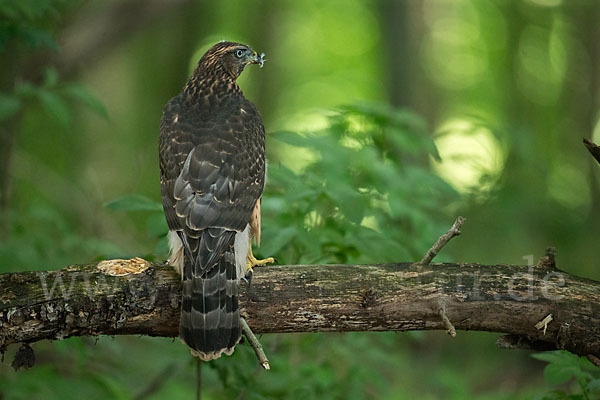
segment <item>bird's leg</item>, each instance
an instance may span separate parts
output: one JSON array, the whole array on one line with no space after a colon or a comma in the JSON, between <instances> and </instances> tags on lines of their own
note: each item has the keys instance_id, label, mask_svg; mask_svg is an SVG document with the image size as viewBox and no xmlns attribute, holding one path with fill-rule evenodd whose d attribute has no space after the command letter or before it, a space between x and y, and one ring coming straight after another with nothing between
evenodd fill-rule
<instances>
[{"instance_id":1,"label":"bird's leg","mask_svg":"<svg viewBox=\"0 0 600 400\"><path fill-rule=\"evenodd\" d=\"M264 266L270 263L275 263L278 261L273 257L269 257L265 259L257 259L253 254L252 248L252 244L250 241L249 248L247 259L247 270L245 276L246 280L250 283L252 279L253 273L253 268L255 267Z\"/></svg>"},{"instance_id":2,"label":"bird's leg","mask_svg":"<svg viewBox=\"0 0 600 400\"><path fill-rule=\"evenodd\" d=\"M253 254L252 248L250 245L249 250L249 252L247 258L247 265L248 269L252 269L253 267L260 266L265 266L266 264L278 262L277 261L274 257L269 257L265 259L256 259Z\"/></svg>"}]
</instances>

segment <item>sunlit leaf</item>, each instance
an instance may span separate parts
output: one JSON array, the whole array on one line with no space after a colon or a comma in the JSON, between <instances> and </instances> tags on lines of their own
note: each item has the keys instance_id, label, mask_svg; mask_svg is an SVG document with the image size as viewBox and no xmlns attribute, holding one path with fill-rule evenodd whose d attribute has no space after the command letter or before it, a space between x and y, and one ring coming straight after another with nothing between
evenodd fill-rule
<instances>
[{"instance_id":1,"label":"sunlit leaf","mask_svg":"<svg viewBox=\"0 0 600 400\"><path fill-rule=\"evenodd\" d=\"M339 206L345 217L346 217L351 221L355 223L360 223L364 215L365 201L359 193L346 185L342 185L337 182L331 183L326 186L325 191L332 199L337 206Z\"/></svg>"},{"instance_id":2,"label":"sunlit leaf","mask_svg":"<svg viewBox=\"0 0 600 400\"><path fill-rule=\"evenodd\" d=\"M297 133L292 132L288 131L278 131L270 134L270 138L271 137L288 144L299 147L306 147L308 143L307 139L303 136Z\"/></svg>"}]
</instances>

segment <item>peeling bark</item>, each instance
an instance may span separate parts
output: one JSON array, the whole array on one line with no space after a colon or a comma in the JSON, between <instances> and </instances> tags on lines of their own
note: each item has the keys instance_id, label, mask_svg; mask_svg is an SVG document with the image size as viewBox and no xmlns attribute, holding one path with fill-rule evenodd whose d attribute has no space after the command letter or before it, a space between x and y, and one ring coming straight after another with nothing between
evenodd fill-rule
<instances>
[{"instance_id":1,"label":"peeling bark","mask_svg":"<svg viewBox=\"0 0 600 400\"><path fill-rule=\"evenodd\" d=\"M547 349L566 349L576 354L600 356L600 283L571 275L544 264L533 266L461 264L437 264L398 263L377 265L303 265L257 267L251 287L242 284L241 306L249 324L256 333L286 332L448 330L447 323L440 317L442 310L456 330L474 330L507 333L512 344ZM59 271L10 273L0 275L0 350L13 343L30 343L45 339L63 339L71 336L136 334L175 337L178 329L181 286L179 278L168 265L144 264L142 269L115 277L104 265L94 264L71 266Z\"/></svg>"}]
</instances>

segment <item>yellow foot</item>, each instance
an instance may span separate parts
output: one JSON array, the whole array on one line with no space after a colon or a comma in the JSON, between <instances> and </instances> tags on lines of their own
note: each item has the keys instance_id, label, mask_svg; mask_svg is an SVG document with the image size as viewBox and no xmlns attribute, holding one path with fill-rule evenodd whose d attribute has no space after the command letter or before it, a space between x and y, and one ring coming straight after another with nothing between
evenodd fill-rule
<instances>
[{"instance_id":1,"label":"yellow foot","mask_svg":"<svg viewBox=\"0 0 600 400\"><path fill-rule=\"evenodd\" d=\"M274 257L270 257L265 259L257 259L250 253L248 257L247 263L247 267L250 271L253 267L257 267L264 266L270 263L276 263L277 261Z\"/></svg>"},{"instance_id":2,"label":"yellow foot","mask_svg":"<svg viewBox=\"0 0 600 400\"><path fill-rule=\"evenodd\" d=\"M253 254L251 247L247 256L247 270L244 279L250 284L253 274L253 268L256 267L264 266L270 263L275 263L278 261L273 257L269 257L265 259L256 259Z\"/></svg>"}]
</instances>

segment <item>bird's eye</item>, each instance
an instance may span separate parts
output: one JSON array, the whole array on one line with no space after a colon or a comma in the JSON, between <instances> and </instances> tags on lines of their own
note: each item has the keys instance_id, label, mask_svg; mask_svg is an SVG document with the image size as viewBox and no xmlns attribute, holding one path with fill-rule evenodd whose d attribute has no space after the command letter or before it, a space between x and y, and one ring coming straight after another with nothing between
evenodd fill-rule
<instances>
[{"instance_id":1,"label":"bird's eye","mask_svg":"<svg viewBox=\"0 0 600 400\"><path fill-rule=\"evenodd\" d=\"M239 49L235 51L235 53L236 57L240 58L242 57L244 53L243 50Z\"/></svg>"}]
</instances>

